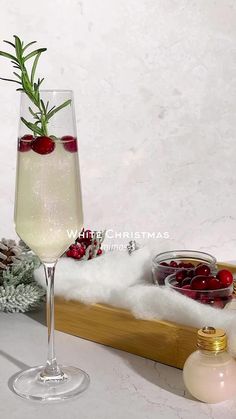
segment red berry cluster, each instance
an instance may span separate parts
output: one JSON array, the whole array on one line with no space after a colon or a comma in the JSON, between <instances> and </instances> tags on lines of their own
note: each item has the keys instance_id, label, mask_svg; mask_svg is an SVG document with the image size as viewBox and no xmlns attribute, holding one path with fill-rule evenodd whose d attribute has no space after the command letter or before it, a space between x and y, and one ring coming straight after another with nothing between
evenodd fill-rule
<instances>
[{"instance_id":1,"label":"red berry cluster","mask_svg":"<svg viewBox=\"0 0 236 419\"><path fill-rule=\"evenodd\" d=\"M84 257L86 250L86 248L82 245L80 243L76 243L76 244L71 245L69 249L66 253L67 256L76 259L80 259Z\"/></svg>"},{"instance_id":2,"label":"red berry cluster","mask_svg":"<svg viewBox=\"0 0 236 419\"><path fill-rule=\"evenodd\" d=\"M21 152L27 152L31 150L32 150L37 153L43 155L49 154L53 152L55 148L55 143L54 139L46 136L34 137L31 135L25 135L19 140L18 149ZM72 153L77 151L77 140L75 137L69 136L65 136L60 139L62 142L65 150Z\"/></svg>"},{"instance_id":3,"label":"red berry cluster","mask_svg":"<svg viewBox=\"0 0 236 419\"><path fill-rule=\"evenodd\" d=\"M192 263L188 262L181 262L183 261L178 262L173 260L172 261L168 263L166 262L160 262L160 265L163 266L175 268L186 268L184 269L194 268L194 265Z\"/></svg>"},{"instance_id":4,"label":"red berry cluster","mask_svg":"<svg viewBox=\"0 0 236 419\"><path fill-rule=\"evenodd\" d=\"M100 256L103 252L101 248L101 242L91 230L85 230L83 229L80 236L76 239L76 243L70 246L70 247L66 253L67 256L76 259L92 259L93 257Z\"/></svg>"},{"instance_id":5,"label":"red berry cluster","mask_svg":"<svg viewBox=\"0 0 236 419\"><path fill-rule=\"evenodd\" d=\"M231 272L225 269L219 270L215 276L213 276L209 267L204 264L200 264L193 269L182 269L176 272L174 276L176 280L169 282L173 285L183 294L204 304L209 304L214 307L222 308L232 299L232 290L230 286L233 282L233 276Z\"/></svg>"},{"instance_id":6,"label":"red berry cluster","mask_svg":"<svg viewBox=\"0 0 236 419\"><path fill-rule=\"evenodd\" d=\"M183 268L186 269L194 268L193 264L189 262L186 262L173 260L168 263L163 261L159 263L159 266L155 273L155 279L158 283L160 285L165 285L165 280L167 276L176 271Z\"/></svg>"},{"instance_id":7,"label":"red berry cluster","mask_svg":"<svg viewBox=\"0 0 236 419\"><path fill-rule=\"evenodd\" d=\"M226 288L233 283L233 276L231 272L225 269L218 271L217 275L212 277L210 267L204 264L201 264L196 267L188 270L184 269L176 272L175 277L179 287L181 288L195 290L213 290Z\"/></svg>"}]
</instances>

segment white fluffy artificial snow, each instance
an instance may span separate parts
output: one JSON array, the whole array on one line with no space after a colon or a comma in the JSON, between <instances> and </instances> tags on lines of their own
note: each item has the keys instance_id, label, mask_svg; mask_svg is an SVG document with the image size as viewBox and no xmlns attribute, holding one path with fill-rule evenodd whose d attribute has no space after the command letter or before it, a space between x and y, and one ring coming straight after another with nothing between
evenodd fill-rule
<instances>
[{"instance_id":1,"label":"white fluffy artificial snow","mask_svg":"<svg viewBox=\"0 0 236 419\"><path fill-rule=\"evenodd\" d=\"M142 248L129 255L125 252L109 252L91 260L87 261L76 261L70 258L61 258L56 266L55 283L55 294L63 297L67 299L75 299L87 303L106 302L110 301L114 292L119 290L122 294L129 287L137 284L151 282L151 273L150 269L151 263L149 250L146 248ZM46 286L43 268L42 265L35 273L35 278L42 286Z\"/></svg>"},{"instance_id":2,"label":"white fluffy artificial snow","mask_svg":"<svg viewBox=\"0 0 236 419\"><path fill-rule=\"evenodd\" d=\"M196 327L211 326L223 328L227 331L230 339L230 350L236 353L236 311L217 309L197 302L165 287L159 287L151 283L151 256L148 248L142 248L129 255L123 252L110 252L89 261L78 261L68 258L61 258L56 266L55 287L55 294L64 298L76 300L86 303L105 303L131 310L137 318L148 319L156 319L170 321L185 325ZM46 286L42 265L35 273L35 278L41 285Z\"/></svg>"}]
</instances>

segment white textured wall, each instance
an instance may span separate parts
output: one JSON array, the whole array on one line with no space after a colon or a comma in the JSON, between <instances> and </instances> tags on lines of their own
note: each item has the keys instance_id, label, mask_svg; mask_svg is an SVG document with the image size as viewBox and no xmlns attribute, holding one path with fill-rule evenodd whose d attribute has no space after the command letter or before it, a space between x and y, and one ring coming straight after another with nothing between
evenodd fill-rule
<instances>
[{"instance_id":1,"label":"white textured wall","mask_svg":"<svg viewBox=\"0 0 236 419\"><path fill-rule=\"evenodd\" d=\"M35 39L39 41L39 46L48 46L48 51L41 60L40 73L46 77L45 88L71 88L75 91L84 200L85 220L87 225L135 231L169 231L172 240L156 240L152 245L162 250L174 248L198 248L212 252L221 259L235 259L236 249L236 91L236 4L233 0L60 0L33 2L29 0L1 0L1 38L9 39L15 33L29 41ZM14 194L15 149L17 131L18 99L13 86L2 83L0 87L0 114L1 136L0 167L0 204L1 218L0 235L10 237L14 230L12 219ZM1 75L9 76L9 67L1 59L0 64Z\"/></svg>"}]
</instances>

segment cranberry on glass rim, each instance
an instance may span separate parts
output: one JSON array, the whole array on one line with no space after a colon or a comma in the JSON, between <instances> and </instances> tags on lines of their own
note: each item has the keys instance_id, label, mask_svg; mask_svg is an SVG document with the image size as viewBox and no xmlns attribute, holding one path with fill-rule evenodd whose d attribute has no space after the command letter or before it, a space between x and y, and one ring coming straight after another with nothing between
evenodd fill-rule
<instances>
[{"instance_id":1,"label":"cranberry on glass rim","mask_svg":"<svg viewBox=\"0 0 236 419\"><path fill-rule=\"evenodd\" d=\"M49 154L53 152L55 148L55 141L51 138L46 136L42 136L40 137L36 137L31 146L32 150L39 154L44 155L45 155Z\"/></svg>"},{"instance_id":2,"label":"cranberry on glass rim","mask_svg":"<svg viewBox=\"0 0 236 419\"><path fill-rule=\"evenodd\" d=\"M67 135L62 137L61 140L65 149L66 150L72 153L75 152L77 152L78 149L77 144L77 139L75 137Z\"/></svg>"},{"instance_id":3,"label":"cranberry on glass rim","mask_svg":"<svg viewBox=\"0 0 236 419\"><path fill-rule=\"evenodd\" d=\"M31 150L31 145L34 138L33 135L31 135L27 134L20 138L18 142L18 150L21 152L27 152Z\"/></svg>"}]
</instances>

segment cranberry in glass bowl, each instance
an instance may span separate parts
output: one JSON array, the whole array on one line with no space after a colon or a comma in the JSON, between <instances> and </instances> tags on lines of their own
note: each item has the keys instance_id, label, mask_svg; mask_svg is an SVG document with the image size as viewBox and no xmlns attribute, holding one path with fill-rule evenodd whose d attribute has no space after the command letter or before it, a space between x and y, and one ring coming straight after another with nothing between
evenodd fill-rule
<instances>
[{"instance_id":1,"label":"cranberry in glass bowl","mask_svg":"<svg viewBox=\"0 0 236 419\"><path fill-rule=\"evenodd\" d=\"M216 270L216 258L208 253L198 251L190 250L174 250L176 251L171 251L160 253L153 258L152 263L152 270L153 280L155 284L160 285L165 285L165 279L170 275L178 271L183 271L181 270L186 269L191 272L191 270L195 269L198 265L203 265L209 267L211 273L215 274Z\"/></svg>"},{"instance_id":2,"label":"cranberry in glass bowl","mask_svg":"<svg viewBox=\"0 0 236 419\"><path fill-rule=\"evenodd\" d=\"M189 297L201 303L210 305L217 308L222 308L232 299L233 289L233 276L232 276L231 283L227 286L224 285L217 276L210 275L196 275L191 278L186 275L181 281L179 278L179 272L177 272L169 276L165 279L166 286L173 290L178 292L185 296Z\"/></svg>"}]
</instances>

